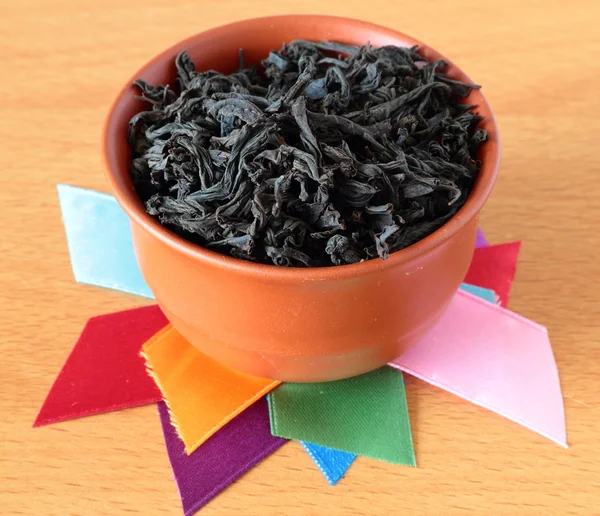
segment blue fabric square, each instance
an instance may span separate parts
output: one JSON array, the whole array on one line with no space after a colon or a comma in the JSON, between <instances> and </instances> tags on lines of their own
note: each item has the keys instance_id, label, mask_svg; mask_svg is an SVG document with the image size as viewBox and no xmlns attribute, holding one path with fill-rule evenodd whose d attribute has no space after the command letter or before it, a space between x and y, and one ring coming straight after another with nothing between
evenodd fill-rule
<instances>
[{"instance_id":1,"label":"blue fabric square","mask_svg":"<svg viewBox=\"0 0 600 516\"><path fill-rule=\"evenodd\" d=\"M357 456L348 452L335 450L315 444L300 441L301 444L326 478L330 485L335 485L344 475Z\"/></svg>"}]
</instances>

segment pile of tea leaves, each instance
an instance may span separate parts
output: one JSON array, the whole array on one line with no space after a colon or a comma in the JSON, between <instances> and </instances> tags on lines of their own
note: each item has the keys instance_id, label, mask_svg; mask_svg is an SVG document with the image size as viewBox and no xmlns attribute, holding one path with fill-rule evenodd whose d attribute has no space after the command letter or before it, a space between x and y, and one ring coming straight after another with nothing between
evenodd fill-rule
<instances>
[{"instance_id":1,"label":"pile of tea leaves","mask_svg":"<svg viewBox=\"0 0 600 516\"><path fill-rule=\"evenodd\" d=\"M261 68L240 66L240 71L227 75L214 71L198 71L185 51L176 58L177 84L153 86L139 79L135 82L149 108L131 118L128 138L133 154L131 170L133 183L149 214L180 236L203 247L246 260L282 266L311 267L350 264L378 257L386 260L389 254L415 243L443 225L464 204L480 167L475 154L487 135L478 125L481 119L464 100L474 86L453 80L444 73L447 66L443 61L427 62L415 48L350 46L329 42L294 41L269 54Z\"/></svg>"}]
</instances>

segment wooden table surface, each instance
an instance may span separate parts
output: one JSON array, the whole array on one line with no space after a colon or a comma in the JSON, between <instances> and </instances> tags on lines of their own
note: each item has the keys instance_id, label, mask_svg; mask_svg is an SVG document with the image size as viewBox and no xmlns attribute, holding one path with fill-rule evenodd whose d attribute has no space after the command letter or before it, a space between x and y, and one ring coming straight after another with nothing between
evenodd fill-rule
<instances>
[{"instance_id":1,"label":"wooden table surface","mask_svg":"<svg viewBox=\"0 0 600 516\"><path fill-rule=\"evenodd\" d=\"M0 133L2 237L0 243L0 514L57 515L181 514L180 502L170 470L154 405L32 429L31 425L51 385L88 317L144 304L142 298L74 283L54 185L59 182L107 191L99 149L101 127L109 104L120 87L141 64L165 47L196 32L231 21L261 15L295 12L339 14L384 24L411 34L441 50L481 84L497 115L504 143L500 180L482 216L482 225L492 243L520 239L524 242L510 308L549 327L564 392L570 448L566 450L513 423L415 379L408 379L408 399L419 468L407 468L359 458L341 484L331 489L298 443L289 443L213 500L201 514L404 514L583 515L600 514L599 291L600 139L600 30L600 3L596 0L415 1L371 0L270 1L42 0L3 0L0 21Z\"/></svg>"}]
</instances>

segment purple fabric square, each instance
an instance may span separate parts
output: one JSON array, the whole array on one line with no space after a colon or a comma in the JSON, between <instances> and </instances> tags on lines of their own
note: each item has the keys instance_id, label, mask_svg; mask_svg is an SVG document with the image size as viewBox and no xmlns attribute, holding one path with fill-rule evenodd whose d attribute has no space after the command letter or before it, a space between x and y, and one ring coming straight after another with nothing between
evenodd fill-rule
<instances>
[{"instance_id":1,"label":"purple fabric square","mask_svg":"<svg viewBox=\"0 0 600 516\"><path fill-rule=\"evenodd\" d=\"M288 440L272 436L270 430L268 405L264 398L251 406L227 424L190 455L186 455L183 444L170 422L167 408L164 402L157 403L168 454L180 495L185 516L192 515L233 482L285 443Z\"/></svg>"},{"instance_id":2,"label":"purple fabric square","mask_svg":"<svg viewBox=\"0 0 600 516\"><path fill-rule=\"evenodd\" d=\"M477 230L476 242L475 246L476 248L485 247L489 245L481 229Z\"/></svg>"}]
</instances>

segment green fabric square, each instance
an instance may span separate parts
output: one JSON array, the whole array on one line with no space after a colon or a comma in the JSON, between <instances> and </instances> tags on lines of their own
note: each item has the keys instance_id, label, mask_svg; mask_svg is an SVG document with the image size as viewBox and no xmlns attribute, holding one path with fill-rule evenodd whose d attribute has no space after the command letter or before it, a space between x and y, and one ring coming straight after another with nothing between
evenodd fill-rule
<instances>
[{"instance_id":1,"label":"green fabric square","mask_svg":"<svg viewBox=\"0 0 600 516\"><path fill-rule=\"evenodd\" d=\"M269 395L271 430L273 435L290 439L299 440L397 464L416 465L409 421L403 377L400 371L386 366L367 374L338 381L318 383L284 383Z\"/></svg>"}]
</instances>

